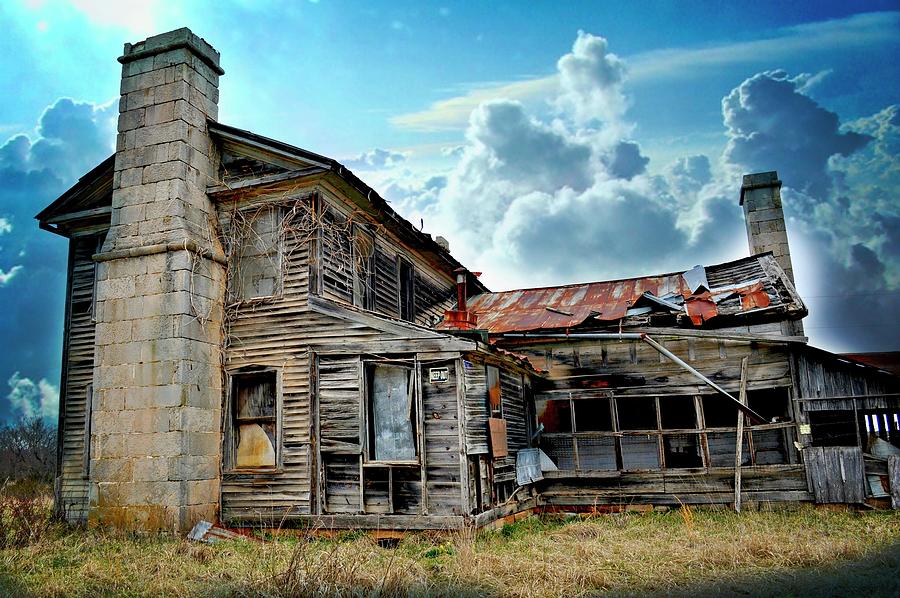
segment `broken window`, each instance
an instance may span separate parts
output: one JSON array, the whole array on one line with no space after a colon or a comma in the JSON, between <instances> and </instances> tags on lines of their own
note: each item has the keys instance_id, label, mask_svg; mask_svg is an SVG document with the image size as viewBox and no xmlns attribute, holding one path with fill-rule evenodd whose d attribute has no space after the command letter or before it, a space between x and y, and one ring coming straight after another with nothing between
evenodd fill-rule
<instances>
[{"instance_id":1,"label":"broken window","mask_svg":"<svg viewBox=\"0 0 900 598\"><path fill-rule=\"evenodd\" d=\"M414 370L408 367L390 364L377 363L369 366L368 371L369 394L368 399L369 424L368 445L369 458L374 461L415 462L417 458L416 429L416 408L414 376Z\"/></svg>"},{"instance_id":2,"label":"broken window","mask_svg":"<svg viewBox=\"0 0 900 598\"><path fill-rule=\"evenodd\" d=\"M762 416L769 423L790 421L789 393L787 388L770 388L752 391L747 392L748 406Z\"/></svg>"},{"instance_id":3,"label":"broken window","mask_svg":"<svg viewBox=\"0 0 900 598\"><path fill-rule=\"evenodd\" d=\"M406 321L414 322L416 309L415 302L414 275L414 267L409 261L403 258L398 258L399 296L400 318Z\"/></svg>"},{"instance_id":4,"label":"broken window","mask_svg":"<svg viewBox=\"0 0 900 598\"><path fill-rule=\"evenodd\" d=\"M697 468L703 466L703 461L700 450L699 434L665 434L663 438L665 464L666 468Z\"/></svg>"},{"instance_id":5,"label":"broken window","mask_svg":"<svg viewBox=\"0 0 900 598\"><path fill-rule=\"evenodd\" d=\"M693 396L668 396L666 397L660 397L659 401L662 429L672 430L687 429L697 429L697 415Z\"/></svg>"},{"instance_id":6,"label":"broken window","mask_svg":"<svg viewBox=\"0 0 900 598\"><path fill-rule=\"evenodd\" d=\"M708 428L735 428L737 424L737 417L738 411L735 403L726 397L719 395L708 395L702 397L702 403L705 425Z\"/></svg>"},{"instance_id":7,"label":"broken window","mask_svg":"<svg viewBox=\"0 0 900 598\"><path fill-rule=\"evenodd\" d=\"M232 301L243 301L258 298L272 297L280 292L281 280L281 232L280 211L274 208L264 208L251 213L249 210L242 212L242 218L235 218L234 223L235 246L231 264L230 291Z\"/></svg>"},{"instance_id":8,"label":"broken window","mask_svg":"<svg viewBox=\"0 0 900 598\"><path fill-rule=\"evenodd\" d=\"M572 432L570 401L569 399L560 399L556 400L536 401L536 407L539 424L543 424L545 433L563 433Z\"/></svg>"},{"instance_id":9,"label":"broken window","mask_svg":"<svg viewBox=\"0 0 900 598\"><path fill-rule=\"evenodd\" d=\"M353 225L353 262L354 266L353 289L353 302L356 306L371 310L375 308L375 242L374 235L358 225Z\"/></svg>"},{"instance_id":10,"label":"broken window","mask_svg":"<svg viewBox=\"0 0 900 598\"><path fill-rule=\"evenodd\" d=\"M231 374L232 415L233 419L232 432L232 467L237 469L254 468L274 468L277 464L278 431L277 420L277 374L273 369L243 373Z\"/></svg>"},{"instance_id":11,"label":"broken window","mask_svg":"<svg viewBox=\"0 0 900 598\"><path fill-rule=\"evenodd\" d=\"M658 436L649 434L647 435L632 435L624 436L620 439L621 443L621 448L623 468L627 470L656 469L660 469Z\"/></svg>"},{"instance_id":12,"label":"broken window","mask_svg":"<svg viewBox=\"0 0 900 598\"><path fill-rule=\"evenodd\" d=\"M613 431L612 419L610 409L610 399L600 398L598 399L581 399L573 401L573 405L575 412L575 427L577 432L598 431Z\"/></svg>"},{"instance_id":13,"label":"broken window","mask_svg":"<svg viewBox=\"0 0 900 598\"><path fill-rule=\"evenodd\" d=\"M616 400L619 424L619 430L658 430L657 419L656 403L654 398L638 397L632 398L620 398Z\"/></svg>"},{"instance_id":14,"label":"broken window","mask_svg":"<svg viewBox=\"0 0 900 598\"><path fill-rule=\"evenodd\" d=\"M808 416L811 429L813 446L858 446L858 441L853 411L847 410L830 410L828 411L809 411Z\"/></svg>"},{"instance_id":15,"label":"broken window","mask_svg":"<svg viewBox=\"0 0 900 598\"><path fill-rule=\"evenodd\" d=\"M502 418L501 384L498 367L486 365L486 382L488 410L491 418Z\"/></svg>"}]
</instances>

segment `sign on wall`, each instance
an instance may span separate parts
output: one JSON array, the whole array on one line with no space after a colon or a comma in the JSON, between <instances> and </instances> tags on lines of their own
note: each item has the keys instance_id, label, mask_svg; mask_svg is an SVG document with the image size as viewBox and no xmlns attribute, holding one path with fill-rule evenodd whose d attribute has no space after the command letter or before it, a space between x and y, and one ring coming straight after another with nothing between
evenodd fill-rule
<instances>
[{"instance_id":1,"label":"sign on wall","mask_svg":"<svg viewBox=\"0 0 900 598\"><path fill-rule=\"evenodd\" d=\"M449 367L441 367L437 368L429 368L429 383L443 383L448 382L449 378Z\"/></svg>"}]
</instances>

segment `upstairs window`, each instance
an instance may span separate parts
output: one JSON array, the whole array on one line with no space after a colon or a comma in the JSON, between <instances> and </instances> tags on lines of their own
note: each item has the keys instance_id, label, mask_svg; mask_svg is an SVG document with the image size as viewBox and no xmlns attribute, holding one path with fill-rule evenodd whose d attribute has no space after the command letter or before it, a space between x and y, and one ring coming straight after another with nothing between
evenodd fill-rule
<instances>
[{"instance_id":1,"label":"upstairs window","mask_svg":"<svg viewBox=\"0 0 900 598\"><path fill-rule=\"evenodd\" d=\"M369 310L373 310L375 306L375 242L374 235L358 225L353 225L353 234L352 256L353 264L353 302L356 306Z\"/></svg>"},{"instance_id":2,"label":"upstairs window","mask_svg":"<svg viewBox=\"0 0 900 598\"><path fill-rule=\"evenodd\" d=\"M416 433L416 409L414 371L411 367L378 363L368 366L368 447L369 460L381 462L417 462Z\"/></svg>"},{"instance_id":3,"label":"upstairs window","mask_svg":"<svg viewBox=\"0 0 900 598\"><path fill-rule=\"evenodd\" d=\"M414 267L409 261L403 258L398 258L399 296L400 319L411 322L415 320L415 300L414 277Z\"/></svg>"},{"instance_id":4,"label":"upstairs window","mask_svg":"<svg viewBox=\"0 0 900 598\"><path fill-rule=\"evenodd\" d=\"M237 469L275 468L278 462L277 455L278 440L277 373L273 370L231 374L232 424L230 428L231 468Z\"/></svg>"},{"instance_id":5,"label":"upstairs window","mask_svg":"<svg viewBox=\"0 0 900 598\"><path fill-rule=\"evenodd\" d=\"M232 227L234 241L233 254L231 258L230 287L231 302L236 302L276 296L281 290L282 251L281 244L281 211L274 208L265 208L254 211L244 210L233 220Z\"/></svg>"}]
</instances>

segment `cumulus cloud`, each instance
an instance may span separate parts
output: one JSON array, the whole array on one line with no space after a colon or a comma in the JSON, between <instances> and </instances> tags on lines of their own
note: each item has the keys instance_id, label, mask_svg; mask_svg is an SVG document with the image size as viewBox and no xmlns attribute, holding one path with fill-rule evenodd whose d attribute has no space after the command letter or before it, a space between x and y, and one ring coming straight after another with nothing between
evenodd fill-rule
<instances>
[{"instance_id":1,"label":"cumulus cloud","mask_svg":"<svg viewBox=\"0 0 900 598\"><path fill-rule=\"evenodd\" d=\"M604 38L579 31L571 52L560 58L557 64L561 92L555 101L562 111L572 116L579 125L597 120L614 121L623 116L626 106L626 101L622 91L625 69L624 62L616 55L608 51L608 42Z\"/></svg>"},{"instance_id":2,"label":"cumulus cloud","mask_svg":"<svg viewBox=\"0 0 900 598\"><path fill-rule=\"evenodd\" d=\"M396 166L406 160L405 154L379 148L374 148L344 162L350 168L354 168L363 170L387 168Z\"/></svg>"},{"instance_id":3,"label":"cumulus cloud","mask_svg":"<svg viewBox=\"0 0 900 598\"><path fill-rule=\"evenodd\" d=\"M6 376L18 370L24 380L54 379L58 374L61 345L66 255L66 240L38 229L34 216L86 172L107 157L113 151L116 110L112 104L98 105L63 98L48 106L38 120L35 136L15 135L0 145L0 216L3 220L3 243L0 249L0 300L4 308L0 312L0 336L11 350L0 351L0 371ZM0 421L4 418L12 403L0 403Z\"/></svg>"},{"instance_id":4,"label":"cumulus cloud","mask_svg":"<svg viewBox=\"0 0 900 598\"><path fill-rule=\"evenodd\" d=\"M22 377L17 370L8 380L9 391L7 399L13 413L25 418L41 417L54 420L58 415L59 403L59 388L42 378L37 383L27 377Z\"/></svg>"},{"instance_id":5,"label":"cumulus cloud","mask_svg":"<svg viewBox=\"0 0 900 598\"><path fill-rule=\"evenodd\" d=\"M783 71L768 71L749 77L722 100L723 117L729 139L724 155L725 161L753 172L789 168L791 176L791 186L806 193L821 197L831 190L831 179L828 172L828 159L834 155L847 156L864 146L871 140L870 136L851 131L841 132L838 115L819 105L801 90L810 81L807 75L791 78Z\"/></svg>"},{"instance_id":6,"label":"cumulus cloud","mask_svg":"<svg viewBox=\"0 0 900 598\"><path fill-rule=\"evenodd\" d=\"M7 218L0 217L0 235L12 232L12 225Z\"/></svg>"}]
</instances>

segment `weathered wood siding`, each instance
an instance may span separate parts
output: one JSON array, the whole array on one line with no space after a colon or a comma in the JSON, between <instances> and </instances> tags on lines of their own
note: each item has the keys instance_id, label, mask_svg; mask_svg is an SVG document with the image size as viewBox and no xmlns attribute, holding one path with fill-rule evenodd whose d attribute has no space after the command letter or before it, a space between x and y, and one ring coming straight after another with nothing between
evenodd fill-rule
<instances>
[{"instance_id":1,"label":"weathered wood siding","mask_svg":"<svg viewBox=\"0 0 900 598\"><path fill-rule=\"evenodd\" d=\"M84 467L85 443L91 441L85 437L87 406L87 391L92 379L95 358L94 335L95 327L91 310L94 290L94 279L95 265L91 258L97 248L97 236L76 236L70 240L71 263L72 269L69 273L71 284L71 295L69 305L68 337L64 340L67 348L67 361L64 365L65 371L65 386L61 399L64 403L64 419L60 432L62 436L62 454L59 466L61 511L71 522L85 522L87 517L89 484Z\"/></svg>"},{"instance_id":2,"label":"weathered wood siding","mask_svg":"<svg viewBox=\"0 0 900 598\"><path fill-rule=\"evenodd\" d=\"M592 508L619 508L624 505L647 504L678 506L682 504L705 505L717 504L726 505L734 502L734 468L717 468L712 470L644 473L612 473L605 475L589 474L579 475L563 472L548 472L544 481L538 485L542 502L548 506ZM805 469L802 465L776 465L742 468L742 502L812 501L813 496L808 490Z\"/></svg>"},{"instance_id":3,"label":"weathered wood siding","mask_svg":"<svg viewBox=\"0 0 900 598\"><path fill-rule=\"evenodd\" d=\"M865 474L861 449L857 447L807 447L803 452L810 487L814 495L816 503L862 503L865 499Z\"/></svg>"},{"instance_id":4,"label":"weathered wood siding","mask_svg":"<svg viewBox=\"0 0 900 598\"><path fill-rule=\"evenodd\" d=\"M486 376L484 363L476 363L466 360L464 364L465 384L465 411L466 423L465 427L466 449L468 455L483 454L489 454Z\"/></svg>"},{"instance_id":5,"label":"weathered wood siding","mask_svg":"<svg viewBox=\"0 0 900 598\"><path fill-rule=\"evenodd\" d=\"M427 507L429 514L463 514L466 510L462 498L459 414L457 394L458 375L455 360L423 365L421 370L424 429ZM448 382L434 383L429 382L428 370L433 367L448 367L449 377Z\"/></svg>"},{"instance_id":6,"label":"weathered wood siding","mask_svg":"<svg viewBox=\"0 0 900 598\"><path fill-rule=\"evenodd\" d=\"M896 409L900 408L900 397L882 395L900 392L900 384L896 378L879 372L871 368L863 368L853 363L843 361L823 352L802 349L797 356L797 373L799 396L804 402L803 411L826 411L863 409L867 410Z\"/></svg>"}]
</instances>

